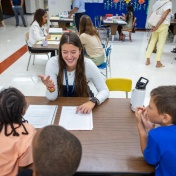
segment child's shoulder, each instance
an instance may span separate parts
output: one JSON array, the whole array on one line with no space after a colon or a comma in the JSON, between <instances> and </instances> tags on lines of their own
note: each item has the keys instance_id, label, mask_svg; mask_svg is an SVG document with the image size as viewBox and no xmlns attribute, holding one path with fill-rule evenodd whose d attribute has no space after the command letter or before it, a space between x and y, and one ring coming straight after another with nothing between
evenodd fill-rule
<instances>
[{"instance_id":1,"label":"child's shoulder","mask_svg":"<svg viewBox=\"0 0 176 176\"><path fill-rule=\"evenodd\" d=\"M176 125L172 125L170 126L160 126L149 131L149 134L153 136L164 136L162 137L166 136L167 138L168 134L172 133L170 134L175 133L176 133Z\"/></svg>"}]
</instances>

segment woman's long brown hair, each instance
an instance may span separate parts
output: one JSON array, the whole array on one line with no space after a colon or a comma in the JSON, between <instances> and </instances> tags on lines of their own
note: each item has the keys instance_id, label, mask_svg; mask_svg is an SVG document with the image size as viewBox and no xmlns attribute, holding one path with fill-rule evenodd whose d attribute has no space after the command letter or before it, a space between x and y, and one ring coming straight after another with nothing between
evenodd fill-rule
<instances>
[{"instance_id":1,"label":"woman's long brown hair","mask_svg":"<svg viewBox=\"0 0 176 176\"><path fill-rule=\"evenodd\" d=\"M98 37L100 40L100 37L97 31L97 30L93 25L92 21L90 17L86 15L83 15L80 20L80 25L79 29L80 35L83 33L90 34L88 35L94 36L94 35Z\"/></svg>"},{"instance_id":2,"label":"woman's long brown hair","mask_svg":"<svg viewBox=\"0 0 176 176\"><path fill-rule=\"evenodd\" d=\"M64 96L63 95L63 83L64 69L66 69L66 64L62 56L62 45L65 44L71 44L79 48L79 51L81 51L81 53L79 56L76 67L75 74L75 83L74 96L79 97L88 97L89 95L89 91L85 74L84 56L84 52L83 47L79 38L75 33L69 32L71 33L64 33L61 38L59 48L59 56L58 60L59 64L58 84L58 92L60 97Z\"/></svg>"}]
</instances>

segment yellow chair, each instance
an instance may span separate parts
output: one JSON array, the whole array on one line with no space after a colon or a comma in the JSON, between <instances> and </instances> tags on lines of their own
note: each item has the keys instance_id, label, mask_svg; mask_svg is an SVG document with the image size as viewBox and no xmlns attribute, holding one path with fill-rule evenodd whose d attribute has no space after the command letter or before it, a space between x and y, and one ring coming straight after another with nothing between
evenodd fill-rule
<instances>
[{"instance_id":1,"label":"yellow chair","mask_svg":"<svg viewBox=\"0 0 176 176\"><path fill-rule=\"evenodd\" d=\"M126 98L128 98L128 92L131 92L132 88L132 81L131 79L123 78L110 78L106 80L106 84L110 92L111 91L122 91L126 92Z\"/></svg>"}]
</instances>

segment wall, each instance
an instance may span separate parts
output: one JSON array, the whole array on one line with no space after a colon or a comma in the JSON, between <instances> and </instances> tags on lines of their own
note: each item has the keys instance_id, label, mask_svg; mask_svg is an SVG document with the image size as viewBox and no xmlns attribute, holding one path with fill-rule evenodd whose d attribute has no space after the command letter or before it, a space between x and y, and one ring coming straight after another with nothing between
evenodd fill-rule
<instances>
[{"instance_id":1,"label":"wall","mask_svg":"<svg viewBox=\"0 0 176 176\"><path fill-rule=\"evenodd\" d=\"M59 12L68 11L70 11L72 0L48 0L49 17L53 16L58 15Z\"/></svg>"},{"instance_id":2,"label":"wall","mask_svg":"<svg viewBox=\"0 0 176 176\"><path fill-rule=\"evenodd\" d=\"M44 0L36 0L35 5L36 3L36 9L40 9L38 8L43 9L44 9Z\"/></svg>"},{"instance_id":3,"label":"wall","mask_svg":"<svg viewBox=\"0 0 176 176\"><path fill-rule=\"evenodd\" d=\"M122 3L123 7L123 9L119 7L120 3L125 1L121 0L117 3L117 7L115 8L113 7L112 9L109 5L109 9L105 8L105 4L103 4L109 0L104 0L104 3L85 3L86 5L86 12L91 18L94 23L96 17L104 16L104 15L108 13L112 13L113 15L117 14L121 15L121 13L125 13L126 9L125 3ZM151 12L153 4L157 1L155 0L145 0L145 3L141 5L141 8L139 5L135 10L135 15L137 18L137 28L146 28L146 20ZM53 15L54 16L58 14L59 12L63 12L64 10L69 11L72 3L71 0L64 0L64 2L63 4L63 0L48 0L49 17ZM173 13L176 13L176 0L172 0L173 6L173 10L172 8ZM133 4L137 3L138 0L130 0L134 3ZM144 5L145 4L145 7ZM142 9L139 9L140 8Z\"/></svg>"}]
</instances>

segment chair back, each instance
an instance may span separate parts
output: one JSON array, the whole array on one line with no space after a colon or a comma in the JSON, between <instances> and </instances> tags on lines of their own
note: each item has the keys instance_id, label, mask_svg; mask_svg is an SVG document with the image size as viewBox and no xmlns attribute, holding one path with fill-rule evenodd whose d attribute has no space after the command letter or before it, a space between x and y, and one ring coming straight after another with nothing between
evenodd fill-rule
<instances>
[{"instance_id":1,"label":"chair back","mask_svg":"<svg viewBox=\"0 0 176 176\"><path fill-rule=\"evenodd\" d=\"M111 50L111 45L107 48L105 48L106 61L101 64L102 65L96 66L100 69L105 69L106 71L105 75L103 72L101 72L107 79L108 75L108 70L111 78L111 73L110 58L111 52L112 48Z\"/></svg>"},{"instance_id":2,"label":"chair back","mask_svg":"<svg viewBox=\"0 0 176 176\"><path fill-rule=\"evenodd\" d=\"M26 32L25 35L25 40L28 41L29 39L29 32Z\"/></svg>"},{"instance_id":3,"label":"chair back","mask_svg":"<svg viewBox=\"0 0 176 176\"><path fill-rule=\"evenodd\" d=\"M25 35L25 40L27 48L29 53L31 53L29 50L27 41L29 40L29 32L26 32Z\"/></svg>"},{"instance_id":4,"label":"chair back","mask_svg":"<svg viewBox=\"0 0 176 176\"><path fill-rule=\"evenodd\" d=\"M128 98L128 92L131 92L132 88L132 81L131 79L123 78L110 78L106 80L106 84L110 92L111 91L122 91L126 92L126 98Z\"/></svg>"},{"instance_id":5,"label":"chair back","mask_svg":"<svg viewBox=\"0 0 176 176\"><path fill-rule=\"evenodd\" d=\"M137 18L135 16L132 24L132 33L134 28L136 26L136 22Z\"/></svg>"}]
</instances>

